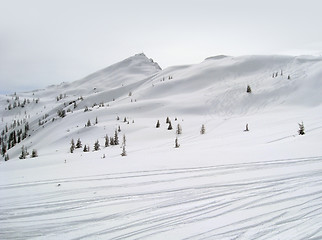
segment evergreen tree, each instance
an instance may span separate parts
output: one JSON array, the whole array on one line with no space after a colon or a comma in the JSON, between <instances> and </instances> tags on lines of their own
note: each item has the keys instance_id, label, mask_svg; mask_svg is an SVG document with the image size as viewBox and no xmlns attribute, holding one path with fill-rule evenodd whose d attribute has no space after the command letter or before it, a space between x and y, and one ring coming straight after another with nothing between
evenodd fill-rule
<instances>
[{"instance_id":1,"label":"evergreen tree","mask_svg":"<svg viewBox=\"0 0 322 240\"><path fill-rule=\"evenodd\" d=\"M166 123L169 124L170 122L170 120L168 116L166 119Z\"/></svg>"},{"instance_id":2,"label":"evergreen tree","mask_svg":"<svg viewBox=\"0 0 322 240\"><path fill-rule=\"evenodd\" d=\"M121 157L122 156L127 156L126 149L125 148L125 144L122 149Z\"/></svg>"},{"instance_id":3,"label":"evergreen tree","mask_svg":"<svg viewBox=\"0 0 322 240\"><path fill-rule=\"evenodd\" d=\"M122 146L126 146L126 138L125 134L123 135Z\"/></svg>"},{"instance_id":4,"label":"evergreen tree","mask_svg":"<svg viewBox=\"0 0 322 240\"><path fill-rule=\"evenodd\" d=\"M244 131L249 131L248 123L247 122L246 127Z\"/></svg>"},{"instance_id":5,"label":"evergreen tree","mask_svg":"<svg viewBox=\"0 0 322 240\"><path fill-rule=\"evenodd\" d=\"M88 149L86 145L84 145L83 152L88 152Z\"/></svg>"},{"instance_id":6,"label":"evergreen tree","mask_svg":"<svg viewBox=\"0 0 322 240\"><path fill-rule=\"evenodd\" d=\"M70 153L73 153L75 148L75 146L74 139L71 140Z\"/></svg>"},{"instance_id":7,"label":"evergreen tree","mask_svg":"<svg viewBox=\"0 0 322 240\"><path fill-rule=\"evenodd\" d=\"M114 138L112 137L110 137L110 144L111 146L115 145Z\"/></svg>"},{"instance_id":8,"label":"evergreen tree","mask_svg":"<svg viewBox=\"0 0 322 240\"><path fill-rule=\"evenodd\" d=\"M121 132L121 129L119 125L118 128L118 132Z\"/></svg>"},{"instance_id":9,"label":"evergreen tree","mask_svg":"<svg viewBox=\"0 0 322 240\"><path fill-rule=\"evenodd\" d=\"M2 147L1 152L3 157L5 157L6 151L7 153L7 148L5 144L4 143L3 141L2 143Z\"/></svg>"},{"instance_id":10,"label":"evergreen tree","mask_svg":"<svg viewBox=\"0 0 322 240\"><path fill-rule=\"evenodd\" d=\"M156 128L160 128L160 123L158 119L156 126Z\"/></svg>"},{"instance_id":11,"label":"evergreen tree","mask_svg":"<svg viewBox=\"0 0 322 240\"><path fill-rule=\"evenodd\" d=\"M100 150L100 145L98 140L97 140L94 145L94 151L96 151Z\"/></svg>"},{"instance_id":12,"label":"evergreen tree","mask_svg":"<svg viewBox=\"0 0 322 240\"><path fill-rule=\"evenodd\" d=\"M180 124L177 124L177 128L176 133L178 134L182 134L182 129Z\"/></svg>"},{"instance_id":13,"label":"evergreen tree","mask_svg":"<svg viewBox=\"0 0 322 240\"><path fill-rule=\"evenodd\" d=\"M299 130L298 131L299 135L304 135L305 134L304 123L303 122L298 124L299 126Z\"/></svg>"},{"instance_id":14,"label":"evergreen tree","mask_svg":"<svg viewBox=\"0 0 322 240\"><path fill-rule=\"evenodd\" d=\"M127 118L125 116L124 118L124 122L127 122Z\"/></svg>"},{"instance_id":15,"label":"evergreen tree","mask_svg":"<svg viewBox=\"0 0 322 240\"><path fill-rule=\"evenodd\" d=\"M172 125L170 120L169 123L168 130L172 130L172 128L173 130Z\"/></svg>"},{"instance_id":16,"label":"evergreen tree","mask_svg":"<svg viewBox=\"0 0 322 240\"><path fill-rule=\"evenodd\" d=\"M38 156L38 154L36 149L33 149L32 152L31 158L39 157Z\"/></svg>"},{"instance_id":17,"label":"evergreen tree","mask_svg":"<svg viewBox=\"0 0 322 240\"><path fill-rule=\"evenodd\" d=\"M250 86L248 84L247 86L247 93L251 93L252 91Z\"/></svg>"},{"instance_id":18,"label":"evergreen tree","mask_svg":"<svg viewBox=\"0 0 322 240\"><path fill-rule=\"evenodd\" d=\"M80 139L79 137L76 143L76 148L82 148L82 144Z\"/></svg>"},{"instance_id":19,"label":"evergreen tree","mask_svg":"<svg viewBox=\"0 0 322 240\"><path fill-rule=\"evenodd\" d=\"M96 116L95 123L96 124L98 124L98 118Z\"/></svg>"},{"instance_id":20,"label":"evergreen tree","mask_svg":"<svg viewBox=\"0 0 322 240\"><path fill-rule=\"evenodd\" d=\"M107 134L106 133L105 140L105 147L108 147L109 145L109 138Z\"/></svg>"},{"instance_id":21,"label":"evergreen tree","mask_svg":"<svg viewBox=\"0 0 322 240\"><path fill-rule=\"evenodd\" d=\"M20 154L19 159L25 159L27 155L28 155L27 150L24 146L22 146L21 151L21 156Z\"/></svg>"},{"instance_id":22,"label":"evergreen tree","mask_svg":"<svg viewBox=\"0 0 322 240\"><path fill-rule=\"evenodd\" d=\"M203 123L200 131L200 132L202 135L205 134L206 129L205 131L205 125Z\"/></svg>"},{"instance_id":23,"label":"evergreen tree","mask_svg":"<svg viewBox=\"0 0 322 240\"><path fill-rule=\"evenodd\" d=\"M114 145L119 145L118 133L116 129L115 131L114 138Z\"/></svg>"},{"instance_id":24,"label":"evergreen tree","mask_svg":"<svg viewBox=\"0 0 322 240\"><path fill-rule=\"evenodd\" d=\"M178 142L178 138L176 136L175 143L175 148L179 148L180 146L180 144Z\"/></svg>"},{"instance_id":25,"label":"evergreen tree","mask_svg":"<svg viewBox=\"0 0 322 240\"><path fill-rule=\"evenodd\" d=\"M10 155L6 154L4 160L7 161L9 160L9 156Z\"/></svg>"},{"instance_id":26,"label":"evergreen tree","mask_svg":"<svg viewBox=\"0 0 322 240\"><path fill-rule=\"evenodd\" d=\"M89 119L86 125L88 127L92 126L91 125L91 123Z\"/></svg>"}]
</instances>

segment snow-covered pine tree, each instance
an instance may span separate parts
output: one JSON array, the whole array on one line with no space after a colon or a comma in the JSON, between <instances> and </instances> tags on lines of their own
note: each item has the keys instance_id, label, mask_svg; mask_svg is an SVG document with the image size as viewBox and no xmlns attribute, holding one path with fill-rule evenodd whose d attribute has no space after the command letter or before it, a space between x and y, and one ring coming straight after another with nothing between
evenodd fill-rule
<instances>
[{"instance_id":1,"label":"snow-covered pine tree","mask_svg":"<svg viewBox=\"0 0 322 240\"><path fill-rule=\"evenodd\" d=\"M76 143L76 148L82 148L82 144L80 139L79 137Z\"/></svg>"},{"instance_id":2,"label":"snow-covered pine tree","mask_svg":"<svg viewBox=\"0 0 322 240\"><path fill-rule=\"evenodd\" d=\"M170 123L170 120L168 116L166 119L166 122L167 124Z\"/></svg>"},{"instance_id":3,"label":"snow-covered pine tree","mask_svg":"<svg viewBox=\"0 0 322 240\"><path fill-rule=\"evenodd\" d=\"M33 149L32 151L31 158L35 158L38 157L38 154L36 149Z\"/></svg>"},{"instance_id":4,"label":"snow-covered pine tree","mask_svg":"<svg viewBox=\"0 0 322 240\"><path fill-rule=\"evenodd\" d=\"M250 85L247 85L247 90L246 91L247 93L251 93L252 91Z\"/></svg>"},{"instance_id":5,"label":"snow-covered pine tree","mask_svg":"<svg viewBox=\"0 0 322 240\"><path fill-rule=\"evenodd\" d=\"M159 128L160 127L160 123L158 119L156 126L156 128Z\"/></svg>"},{"instance_id":6,"label":"snow-covered pine tree","mask_svg":"<svg viewBox=\"0 0 322 240\"><path fill-rule=\"evenodd\" d=\"M172 125L170 120L169 123L168 130L172 130L172 128L173 130Z\"/></svg>"},{"instance_id":7,"label":"snow-covered pine tree","mask_svg":"<svg viewBox=\"0 0 322 240\"><path fill-rule=\"evenodd\" d=\"M70 153L73 153L75 148L75 146L74 139L71 140Z\"/></svg>"},{"instance_id":8,"label":"snow-covered pine tree","mask_svg":"<svg viewBox=\"0 0 322 240\"><path fill-rule=\"evenodd\" d=\"M177 124L177 128L176 133L178 134L182 134L182 128L180 124Z\"/></svg>"},{"instance_id":9,"label":"snow-covered pine tree","mask_svg":"<svg viewBox=\"0 0 322 240\"><path fill-rule=\"evenodd\" d=\"M118 133L116 129L115 131L114 138L114 145L119 145Z\"/></svg>"},{"instance_id":10,"label":"snow-covered pine tree","mask_svg":"<svg viewBox=\"0 0 322 240\"><path fill-rule=\"evenodd\" d=\"M84 145L83 152L88 152L87 147L88 146Z\"/></svg>"},{"instance_id":11,"label":"snow-covered pine tree","mask_svg":"<svg viewBox=\"0 0 322 240\"><path fill-rule=\"evenodd\" d=\"M92 126L91 125L91 123L89 119L86 125L88 127Z\"/></svg>"},{"instance_id":12,"label":"snow-covered pine tree","mask_svg":"<svg viewBox=\"0 0 322 240\"><path fill-rule=\"evenodd\" d=\"M298 131L299 135L304 135L305 134L305 130L303 120L302 123L297 124L299 125L299 130Z\"/></svg>"},{"instance_id":13,"label":"snow-covered pine tree","mask_svg":"<svg viewBox=\"0 0 322 240\"><path fill-rule=\"evenodd\" d=\"M178 142L178 138L176 136L175 143L175 148L179 148L180 146L180 144Z\"/></svg>"},{"instance_id":14,"label":"snow-covered pine tree","mask_svg":"<svg viewBox=\"0 0 322 240\"><path fill-rule=\"evenodd\" d=\"M203 134L201 135L205 134L206 129L205 131L205 126L206 125L202 124L200 132L200 134Z\"/></svg>"},{"instance_id":15,"label":"snow-covered pine tree","mask_svg":"<svg viewBox=\"0 0 322 240\"><path fill-rule=\"evenodd\" d=\"M127 156L126 149L125 148L125 144L122 148L122 151L121 156Z\"/></svg>"},{"instance_id":16,"label":"snow-covered pine tree","mask_svg":"<svg viewBox=\"0 0 322 240\"><path fill-rule=\"evenodd\" d=\"M96 151L100 150L100 145L98 140L97 140L94 145L94 151Z\"/></svg>"},{"instance_id":17,"label":"snow-covered pine tree","mask_svg":"<svg viewBox=\"0 0 322 240\"><path fill-rule=\"evenodd\" d=\"M106 133L105 140L105 147L108 147L109 145L109 138L107 134Z\"/></svg>"},{"instance_id":18,"label":"snow-covered pine tree","mask_svg":"<svg viewBox=\"0 0 322 240\"><path fill-rule=\"evenodd\" d=\"M28 154L27 149L23 146L22 145L21 152L21 156L20 154L19 159L25 159Z\"/></svg>"}]
</instances>

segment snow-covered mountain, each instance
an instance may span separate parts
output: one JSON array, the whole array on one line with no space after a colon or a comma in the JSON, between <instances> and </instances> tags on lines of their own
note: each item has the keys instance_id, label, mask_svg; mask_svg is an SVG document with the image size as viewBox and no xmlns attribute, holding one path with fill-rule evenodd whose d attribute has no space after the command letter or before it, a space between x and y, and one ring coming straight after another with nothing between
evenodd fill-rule
<instances>
[{"instance_id":1,"label":"snow-covered mountain","mask_svg":"<svg viewBox=\"0 0 322 240\"><path fill-rule=\"evenodd\" d=\"M9 95L0 95L1 137L9 161L0 160L0 239L163 239L167 237L174 239L317 239L322 237L321 223L322 175L322 122L322 57L306 56L221 56L209 57L199 64L172 67L162 70L159 65L142 54L138 54L74 82L50 86L45 89ZM126 145L124 150L119 145L104 147L105 136L113 137L117 129L120 141L125 134ZM82 147L70 153L71 139L81 139ZM298 135L299 124L303 122L305 135ZM23 146L30 154L20 160ZM96 140L100 143L100 150L93 151ZM168 130L167 116L171 121L173 130ZM38 157L30 158L33 149L37 150ZM91 147L89 152L83 152L84 145ZM175 138L180 144L180 148L174 148ZM205 126L205 134L200 134L201 125ZM178 127L182 129L181 135L176 133ZM127 156L120 155L126 148ZM159 119L161 128L155 127ZM247 123L250 131L244 131ZM248 85L252 92L246 92ZM86 126L90 120L92 126Z\"/></svg>"}]
</instances>

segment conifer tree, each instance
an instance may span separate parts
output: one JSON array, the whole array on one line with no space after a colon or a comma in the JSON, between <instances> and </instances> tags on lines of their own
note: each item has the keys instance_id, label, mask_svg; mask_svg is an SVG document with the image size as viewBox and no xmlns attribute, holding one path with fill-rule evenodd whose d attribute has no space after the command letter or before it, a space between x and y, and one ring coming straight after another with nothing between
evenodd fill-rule
<instances>
[{"instance_id":1,"label":"conifer tree","mask_svg":"<svg viewBox=\"0 0 322 240\"><path fill-rule=\"evenodd\" d=\"M108 147L109 145L109 138L107 134L106 133L105 140L105 147Z\"/></svg>"},{"instance_id":2,"label":"conifer tree","mask_svg":"<svg viewBox=\"0 0 322 240\"><path fill-rule=\"evenodd\" d=\"M115 131L114 138L114 145L119 145L118 133L116 129Z\"/></svg>"},{"instance_id":3,"label":"conifer tree","mask_svg":"<svg viewBox=\"0 0 322 240\"><path fill-rule=\"evenodd\" d=\"M82 144L80 139L79 137L76 144L76 148L82 148Z\"/></svg>"},{"instance_id":4,"label":"conifer tree","mask_svg":"<svg viewBox=\"0 0 322 240\"><path fill-rule=\"evenodd\" d=\"M35 158L38 157L38 154L36 149L33 149L32 152L31 158Z\"/></svg>"},{"instance_id":5,"label":"conifer tree","mask_svg":"<svg viewBox=\"0 0 322 240\"><path fill-rule=\"evenodd\" d=\"M182 134L182 129L180 124L177 124L177 128L176 133L178 134Z\"/></svg>"},{"instance_id":6,"label":"conifer tree","mask_svg":"<svg viewBox=\"0 0 322 240\"><path fill-rule=\"evenodd\" d=\"M27 155L27 149L23 146L22 145L21 152L21 156L20 154L19 159L25 159Z\"/></svg>"},{"instance_id":7,"label":"conifer tree","mask_svg":"<svg viewBox=\"0 0 322 240\"><path fill-rule=\"evenodd\" d=\"M299 130L298 131L299 135L304 135L305 134L304 123L303 122L298 124L299 126Z\"/></svg>"},{"instance_id":8,"label":"conifer tree","mask_svg":"<svg viewBox=\"0 0 322 240\"><path fill-rule=\"evenodd\" d=\"M83 152L87 152L88 150L87 151L87 147L88 146L84 145Z\"/></svg>"},{"instance_id":9,"label":"conifer tree","mask_svg":"<svg viewBox=\"0 0 322 240\"><path fill-rule=\"evenodd\" d=\"M170 122L170 120L168 116L166 119L166 123L169 124Z\"/></svg>"},{"instance_id":10,"label":"conifer tree","mask_svg":"<svg viewBox=\"0 0 322 240\"><path fill-rule=\"evenodd\" d=\"M91 125L91 123L89 119L86 125L88 127L92 126Z\"/></svg>"},{"instance_id":11,"label":"conifer tree","mask_svg":"<svg viewBox=\"0 0 322 240\"><path fill-rule=\"evenodd\" d=\"M248 84L247 86L247 93L251 93L252 91L250 86Z\"/></svg>"},{"instance_id":12,"label":"conifer tree","mask_svg":"<svg viewBox=\"0 0 322 240\"><path fill-rule=\"evenodd\" d=\"M118 128L118 132L121 132L121 129L119 125Z\"/></svg>"},{"instance_id":13,"label":"conifer tree","mask_svg":"<svg viewBox=\"0 0 322 240\"><path fill-rule=\"evenodd\" d=\"M110 137L110 144L111 146L115 145L114 138L112 137Z\"/></svg>"},{"instance_id":14,"label":"conifer tree","mask_svg":"<svg viewBox=\"0 0 322 240\"><path fill-rule=\"evenodd\" d=\"M5 159L3 160L8 161L9 159L9 155L7 153L5 156Z\"/></svg>"},{"instance_id":15,"label":"conifer tree","mask_svg":"<svg viewBox=\"0 0 322 240\"><path fill-rule=\"evenodd\" d=\"M124 145L122 148L122 151L121 156L127 156L126 150Z\"/></svg>"},{"instance_id":16,"label":"conifer tree","mask_svg":"<svg viewBox=\"0 0 322 240\"><path fill-rule=\"evenodd\" d=\"M100 150L100 145L98 140L97 140L94 145L94 151L96 151Z\"/></svg>"},{"instance_id":17,"label":"conifer tree","mask_svg":"<svg viewBox=\"0 0 322 240\"><path fill-rule=\"evenodd\" d=\"M172 128L173 130L172 125L170 120L169 123L168 130L172 130Z\"/></svg>"},{"instance_id":18,"label":"conifer tree","mask_svg":"<svg viewBox=\"0 0 322 240\"><path fill-rule=\"evenodd\" d=\"M73 153L75 148L75 146L74 139L71 140L70 153Z\"/></svg>"},{"instance_id":19,"label":"conifer tree","mask_svg":"<svg viewBox=\"0 0 322 240\"><path fill-rule=\"evenodd\" d=\"M179 148L180 146L180 144L178 142L178 138L176 136L175 143L175 148Z\"/></svg>"},{"instance_id":20,"label":"conifer tree","mask_svg":"<svg viewBox=\"0 0 322 240\"><path fill-rule=\"evenodd\" d=\"M98 118L96 116L95 123L96 124L98 124Z\"/></svg>"},{"instance_id":21,"label":"conifer tree","mask_svg":"<svg viewBox=\"0 0 322 240\"><path fill-rule=\"evenodd\" d=\"M156 126L156 128L160 128L160 123L158 119Z\"/></svg>"},{"instance_id":22,"label":"conifer tree","mask_svg":"<svg viewBox=\"0 0 322 240\"><path fill-rule=\"evenodd\" d=\"M205 131L205 125L203 123L200 131L200 132L202 135L205 134L206 129Z\"/></svg>"}]
</instances>

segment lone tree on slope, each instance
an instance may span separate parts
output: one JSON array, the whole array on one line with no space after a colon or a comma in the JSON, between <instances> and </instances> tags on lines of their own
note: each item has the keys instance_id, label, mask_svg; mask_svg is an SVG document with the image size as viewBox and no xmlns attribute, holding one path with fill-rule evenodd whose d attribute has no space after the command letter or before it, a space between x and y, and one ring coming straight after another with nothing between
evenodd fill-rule
<instances>
[{"instance_id":1,"label":"lone tree on slope","mask_svg":"<svg viewBox=\"0 0 322 240\"><path fill-rule=\"evenodd\" d=\"M200 134L203 134L201 135L205 134L206 129L205 131L205 125L203 123L200 131Z\"/></svg>"},{"instance_id":2,"label":"lone tree on slope","mask_svg":"<svg viewBox=\"0 0 322 240\"><path fill-rule=\"evenodd\" d=\"M299 130L298 131L299 135L304 135L305 134L304 123L303 122L298 124L299 126Z\"/></svg>"},{"instance_id":3,"label":"lone tree on slope","mask_svg":"<svg viewBox=\"0 0 322 240\"><path fill-rule=\"evenodd\" d=\"M250 85L247 85L247 89L246 92L248 93L252 93L252 91Z\"/></svg>"}]
</instances>

